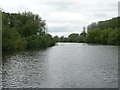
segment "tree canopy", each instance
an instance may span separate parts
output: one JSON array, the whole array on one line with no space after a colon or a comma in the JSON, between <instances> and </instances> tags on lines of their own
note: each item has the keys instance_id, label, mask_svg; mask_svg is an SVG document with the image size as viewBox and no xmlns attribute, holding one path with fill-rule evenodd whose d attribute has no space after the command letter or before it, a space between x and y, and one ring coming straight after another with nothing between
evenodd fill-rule
<instances>
[{"instance_id":1,"label":"tree canopy","mask_svg":"<svg viewBox=\"0 0 120 90\"><path fill-rule=\"evenodd\" d=\"M93 22L93 23L87 26L87 31L85 27L83 27L83 29L82 33L78 34L79 33L73 33L71 34L67 37L61 36L58 41L58 38L57 41L64 42L75 42L80 43L78 42L83 43L90 43L103 44L118 45L120 45L120 29L119 31L120 24L119 26L120 17L115 17L117 18L113 18L109 20L101 21L97 22Z\"/></svg>"},{"instance_id":2,"label":"tree canopy","mask_svg":"<svg viewBox=\"0 0 120 90\"><path fill-rule=\"evenodd\" d=\"M48 35L46 31L46 24L45 20L42 20L40 16L39 18L39 15L34 14L31 12L15 13L10 13L2 12L2 41L3 42L2 47L3 51L15 51L24 49L28 48L26 49L35 48L42 48L54 45L55 43L53 38L51 37L53 36Z\"/></svg>"},{"instance_id":3,"label":"tree canopy","mask_svg":"<svg viewBox=\"0 0 120 90\"><path fill-rule=\"evenodd\" d=\"M120 25L119 26L120 17L113 18L109 20L94 22L87 26L87 28L83 27L83 29L82 33L78 34L79 33L73 33L71 34L67 37L62 36L60 37L57 36L53 37L49 34L45 31L47 31L46 22L45 20L41 20L43 19L38 15L31 12L15 13L7 13L3 11L1 11L2 13L2 50L5 51L14 51L26 49L37 48L44 48L55 45L56 42L69 42L86 43L90 43L105 44L116 45L120 45L120 33L119 29Z\"/></svg>"}]
</instances>

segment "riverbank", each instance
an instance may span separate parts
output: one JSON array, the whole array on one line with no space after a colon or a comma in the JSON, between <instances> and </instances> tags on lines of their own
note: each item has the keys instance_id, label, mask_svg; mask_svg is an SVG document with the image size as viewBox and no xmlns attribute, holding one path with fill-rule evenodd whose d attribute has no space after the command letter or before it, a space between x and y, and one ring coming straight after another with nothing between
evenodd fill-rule
<instances>
[{"instance_id":1,"label":"riverbank","mask_svg":"<svg viewBox=\"0 0 120 90\"><path fill-rule=\"evenodd\" d=\"M32 13L31 12L15 13L10 13L2 12L2 18L3 18L2 22L3 26L2 33L2 50L3 52L7 51L16 52L14 51L19 51L27 49L39 49L46 48L52 46L54 46L56 42L54 40L52 36L46 32L46 24L45 20L42 20L40 16Z\"/></svg>"},{"instance_id":2,"label":"riverbank","mask_svg":"<svg viewBox=\"0 0 120 90\"><path fill-rule=\"evenodd\" d=\"M120 17L115 17L117 18L113 18L108 20L96 22L94 22L86 27L83 27L83 29L82 33L78 34L80 33L73 33L69 35L67 36L69 37L60 36L62 37L55 36L54 39L59 42L70 42L85 43L92 43L96 44L111 45L120 45L120 32L118 22L120 21Z\"/></svg>"}]
</instances>

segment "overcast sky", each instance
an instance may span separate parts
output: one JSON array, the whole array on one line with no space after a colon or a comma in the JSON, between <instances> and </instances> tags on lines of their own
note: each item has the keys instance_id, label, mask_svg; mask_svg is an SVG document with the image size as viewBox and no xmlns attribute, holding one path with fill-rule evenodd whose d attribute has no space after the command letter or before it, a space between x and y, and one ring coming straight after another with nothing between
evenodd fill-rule
<instances>
[{"instance_id":1,"label":"overcast sky","mask_svg":"<svg viewBox=\"0 0 120 90\"><path fill-rule=\"evenodd\" d=\"M35 14L39 14L42 18L44 21L45 19L48 27L48 32L54 36L55 35L61 36L62 35L66 36L71 33L81 33L83 27L88 25L92 23L92 22L96 22L99 21L113 18L118 16L118 1L120 0L0 0L0 8L7 12L14 13L19 11L21 12L26 11L30 11L34 13Z\"/></svg>"}]
</instances>

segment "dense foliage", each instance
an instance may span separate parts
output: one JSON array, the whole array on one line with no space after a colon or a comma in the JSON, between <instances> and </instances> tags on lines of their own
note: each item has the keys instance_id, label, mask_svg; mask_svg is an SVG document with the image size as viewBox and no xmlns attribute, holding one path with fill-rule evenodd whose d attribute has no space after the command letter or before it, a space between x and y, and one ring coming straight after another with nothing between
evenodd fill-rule
<instances>
[{"instance_id":1,"label":"dense foliage","mask_svg":"<svg viewBox=\"0 0 120 90\"><path fill-rule=\"evenodd\" d=\"M88 31L86 38L86 42L93 43L107 44L116 45L120 45L120 36L119 25L120 17L116 17L118 18L109 19L111 20L101 21L97 23L93 23L91 24L87 27Z\"/></svg>"},{"instance_id":2,"label":"dense foliage","mask_svg":"<svg viewBox=\"0 0 120 90\"><path fill-rule=\"evenodd\" d=\"M71 34L67 37L61 36L62 37L55 36L54 38L49 34L47 34L46 29L46 24L45 20L43 20L37 15L30 12L16 13L10 13L2 12L2 50L5 51L16 51L26 49L43 48L44 48L55 45L55 42L67 42L88 43L106 44L116 45L120 45L120 30L119 32L120 24L119 26L120 17L119 17L104 21L98 21L100 22L90 24L87 28L87 33L85 27L84 27L82 32L81 34L73 33Z\"/></svg>"},{"instance_id":3,"label":"dense foliage","mask_svg":"<svg viewBox=\"0 0 120 90\"><path fill-rule=\"evenodd\" d=\"M84 31L86 31L84 26L83 31L81 34L73 33L71 34L67 37L61 36L58 40L58 37L56 36L54 37L56 41L65 42L81 42L90 43L105 44L116 45L120 45L120 32L119 27L120 29L119 21L120 23L120 17L116 17L118 18L109 19L111 20L101 21L97 23L94 23L90 24L87 28L87 32Z\"/></svg>"},{"instance_id":4,"label":"dense foliage","mask_svg":"<svg viewBox=\"0 0 120 90\"><path fill-rule=\"evenodd\" d=\"M15 13L8 13L2 12L2 26L3 24L2 31L2 47L3 51L16 51L24 49L39 48L43 48L54 45L55 44L54 40L51 35L47 34L46 29L46 25L45 20L43 20L37 15L31 13L31 12Z\"/></svg>"}]
</instances>

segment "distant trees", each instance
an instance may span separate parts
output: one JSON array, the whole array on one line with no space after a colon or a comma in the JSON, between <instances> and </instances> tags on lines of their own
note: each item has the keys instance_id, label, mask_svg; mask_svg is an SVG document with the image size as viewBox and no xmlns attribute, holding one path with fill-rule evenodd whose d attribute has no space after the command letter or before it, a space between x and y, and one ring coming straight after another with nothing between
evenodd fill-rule
<instances>
[{"instance_id":1,"label":"distant trees","mask_svg":"<svg viewBox=\"0 0 120 90\"><path fill-rule=\"evenodd\" d=\"M54 37L55 42L59 42L60 41L58 36L57 35L55 36Z\"/></svg>"},{"instance_id":2,"label":"distant trees","mask_svg":"<svg viewBox=\"0 0 120 90\"><path fill-rule=\"evenodd\" d=\"M62 37L55 36L54 39L56 42L77 42L78 43L86 41L85 40L86 34L86 30L85 32L84 28L81 34L75 33L70 34L68 37L60 36Z\"/></svg>"},{"instance_id":3,"label":"distant trees","mask_svg":"<svg viewBox=\"0 0 120 90\"><path fill-rule=\"evenodd\" d=\"M104 44L116 45L120 45L120 29L119 31L120 24L119 26L120 17L118 17L108 20L104 21L100 21L97 23L95 22L89 25L88 25L87 29L87 33L86 34L86 29L87 28L83 27L83 30L81 34L73 33L71 34L67 37L66 38L63 36L60 37L59 40L56 41L65 42L70 42L85 43L83 42L87 43L91 43Z\"/></svg>"},{"instance_id":4,"label":"distant trees","mask_svg":"<svg viewBox=\"0 0 120 90\"><path fill-rule=\"evenodd\" d=\"M75 42L77 37L80 35L76 33L73 33L68 36L68 41L71 42Z\"/></svg>"},{"instance_id":5,"label":"distant trees","mask_svg":"<svg viewBox=\"0 0 120 90\"><path fill-rule=\"evenodd\" d=\"M51 35L48 35L46 32L46 24L45 20L42 20L41 17L30 12L16 13L10 13L2 12L2 27L3 25L2 30L2 44L3 42L2 47L3 51L15 51L24 49L29 48L27 49L32 48L42 48L54 45L55 43L55 42Z\"/></svg>"},{"instance_id":6,"label":"distant trees","mask_svg":"<svg viewBox=\"0 0 120 90\"><path fill-rule=\"evenodd\" d=\"M120 33L119 35L120 31L118 29L119 26L118 21L120 21L120 17L116 17L118 18L114 18L109 20L103 21L99 21L98 23L94 23L90 24L87 28L88 28L88 32L86 36L86 42L91 43L107 44L116 45L120 45Z\"/></svg>"},{"instance_id":7,"label":"distant trees","mask_svg":"<svg viewBox=\"0 0 120 90\"><path fill-rule=\"evenodd\" d=\"M65 37L63 36L62 35L59 39L60 42L65 42Z\"/></svg>"},{"instance_id":8,"label":"distant trees","mask_svg":"<svg viewBox=\"0 0 120 90\"><path fill-rule=\"evenodd\" d=\"M82 33L78 34L79 33L73 33L68 36L69 37L60 36L62 37L55 36L53 37L49 34L47 34L46 29L46 24L45 20L43 20L37 15L30 12L16 13L8 13L1 11L2 13L2 50L5 51L16 51L25 49L38 48L44 48L55 45L56 42L67 42L88 43L108 44L115 45L120 45L120 32L119 27L120 29L119 20L120 22L120 17L118 17L108 20L104 21L100 21L96 23L93 23L89 25L88 24L87 31L85 27L84 26Z\"/></svg>"}]
</instances>

